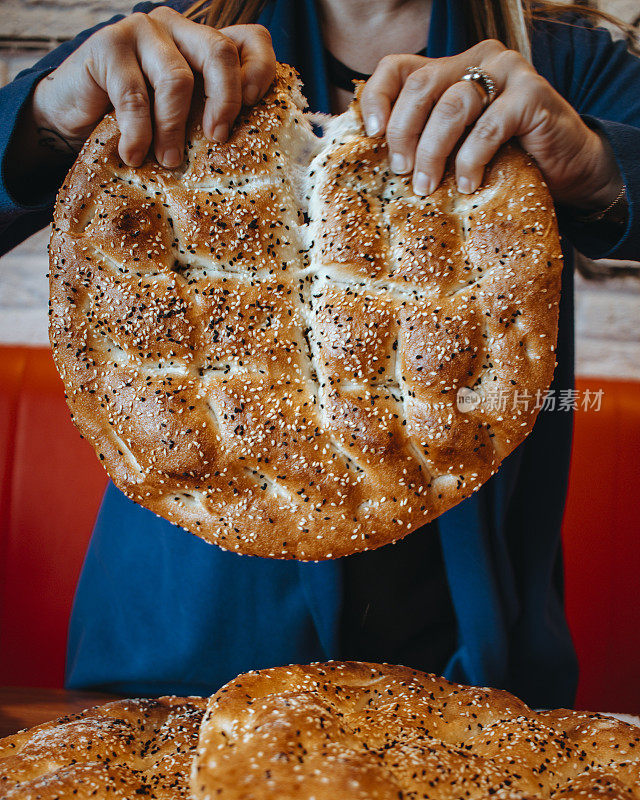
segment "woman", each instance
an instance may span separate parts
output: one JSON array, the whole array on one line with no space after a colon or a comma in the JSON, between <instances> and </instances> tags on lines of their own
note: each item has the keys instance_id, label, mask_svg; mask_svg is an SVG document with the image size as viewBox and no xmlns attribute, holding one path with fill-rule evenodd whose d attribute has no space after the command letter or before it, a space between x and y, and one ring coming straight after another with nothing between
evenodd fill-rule
<instances>
[{"instance_id":1,"label":"woman","mask_svg":"<svg viewBox=\"0 0 640 800\"><path fill-rule=\"evenodd\" d=\"M459 190L470 193L481 181L484 166L501 143L514 135L536 159L552 191L561 219L565 258L555 390L573 387L572 244L591 256L636 257L640 249L640 62L605 32L576 17L567 22L537 19L532 25L532 65L527 62L528 43L519 3L472 0L322 0L213 3L210 16L227 26L218 31L180 17L187 4L176 0L170 9L143 2L132 17L115 19L57 49L3 90L0 139L4 181L0 202L5 250L49 221L55 191L76 150L112 103L122 131L120 152L127 164L140 164L150 145L156 158L167 166L179 164L193 73L202 72L207 93L204 134L223 142L243 102L250 105L264 93L272 77L275 57L299 69L312 110L340 112L348 102L351 76L371 73L361 101L369 134L387 137L394 170L413 174L414 191L426 195L439 183L447 156L462 137L455 163ZM69 687L100 687L123 693L208 693L242 670L290 662L345 657L404 663L462 681L505 687L537 706L571 705L578 671L563 612L560 532L569 463L572 414L542 410L533 432L481 491L401 543L337 562L302 564L235 556L191 537L129 501L111 485L107 490L79 585L70 629L67 680ZM265 27L228 25L239 13ZM493 29L509 46L485 39ZM472 80L460 80L470 66L479 68Z\"/></svg>"}]
</instances>

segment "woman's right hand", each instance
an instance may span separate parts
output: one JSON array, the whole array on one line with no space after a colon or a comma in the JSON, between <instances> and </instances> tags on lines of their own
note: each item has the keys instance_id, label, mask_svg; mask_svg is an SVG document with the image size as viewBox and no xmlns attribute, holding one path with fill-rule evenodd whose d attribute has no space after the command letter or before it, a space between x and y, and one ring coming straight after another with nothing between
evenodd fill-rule
<instances>
[{"instance_id":1,"label":"woman's right hand","mask_svg":"<svg viewBox=\"0 0 640 800\"><path fill-rule=\"evenodd\" d=\"M35 125L46 134L60 137L74 150L79 150L103 115L113 107L121 134L119 152L124 162L133 167L141 164L152 144L157 161L167 167L177 167L182 161L186 125L194 82L194 71L203 75L206 98L203 126L205 136L216 141L225 141L242 104L251 105L263 96L274 78L276 60L268 31L260 25L237 25L218 30L188 20L169 7L159 7L147 14L136 13L93 34L54 71L37 85L33 96L31 112Z\"/></svg>"}]
</instances>

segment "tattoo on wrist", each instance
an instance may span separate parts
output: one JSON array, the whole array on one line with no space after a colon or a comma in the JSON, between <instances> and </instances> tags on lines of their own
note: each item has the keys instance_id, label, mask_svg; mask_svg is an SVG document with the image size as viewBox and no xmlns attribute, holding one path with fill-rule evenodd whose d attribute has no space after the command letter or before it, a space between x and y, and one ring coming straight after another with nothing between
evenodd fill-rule
<instances>
[{"instance_id":1,"label":"tattoo on wrist","mask_svg":"<svg viewBox=\"0 0 640 800\"><path fill-rule=\"evenodd\" d=\"M62 156L75 157L81 148L82 143L67 138L53 129L42 126L37 127L37 139L39 147L46 149Z\"/></svg>"}]
</instances>

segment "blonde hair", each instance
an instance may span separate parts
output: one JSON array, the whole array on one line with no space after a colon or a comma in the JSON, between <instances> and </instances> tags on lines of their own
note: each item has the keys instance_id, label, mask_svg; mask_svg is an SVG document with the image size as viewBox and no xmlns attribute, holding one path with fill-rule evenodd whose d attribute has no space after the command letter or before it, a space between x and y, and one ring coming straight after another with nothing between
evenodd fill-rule
<instances>
[{"instance_id":1,"label":"blonde hair","mask_svg":"<svg viewBox=\"0 0 640 800\"><path fill-rule=\"evenodd\" d=\"M572 11L600 22L604 21L621 29L624 33L630 46L635 47L637 33L632 26L607 13L586 5L560 2L534 2L530 0L468 0L477 41L493 37L501 41L509 48L517 51L531 61L530 28L533 19L560 15ZM247 24L256 20L266 0L196 0L184 14L189 18L219 28L235 24Z\"/></svg>"}]
</instances>

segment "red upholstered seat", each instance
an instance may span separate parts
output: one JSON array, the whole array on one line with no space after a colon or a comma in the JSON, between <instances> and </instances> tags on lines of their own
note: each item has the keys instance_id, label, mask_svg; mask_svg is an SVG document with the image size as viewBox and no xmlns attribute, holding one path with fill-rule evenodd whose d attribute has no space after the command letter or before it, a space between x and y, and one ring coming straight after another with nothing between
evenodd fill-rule
<instances>
[{"instance_id":1,"label":"red upholstered seat","mask_svg":"<svg viewBox=\"0 0 640 800\"><path fill-rule=\"evenodd\" d=\"M62 386L48 349L0 347L0 684L60 687L63 683L67 625L75 587L107 477L91 449L71 422Z\"/></svg>"},{"instance_id":2,"label":"red upholstered seat","mask_svg":"<svg viewBox=\"0 0 640 800\"><path fill-rule=\"evenodd\" d=\"M640 713L640 382L602 381L592 379L579 381L579 389L603 390L601 411L579 411L576 416L569 490L563 529L566 582L566 608L579 659L581 671L576 707L615 711Z\"/></svg>"},{"instance_id":3,"label":"red upholstered seat","mask_svg":"<svg viewBox=\"0 0 640 800\"><path fill-rule=\"evenodd\" d=\"M0 654L0 685L62 686L67 624L78 574L107 477L91 449L71 423L62 388L48 349L0 347ZM640 593L636 589L640 572L639 521L640 473L640 382L580 381L578 389L604 390L600 411L577 411L571 479L564 529L568 615L580 658L581 676L577 705L587 708L640 713Z\"/></svg>"}]
</instances>

